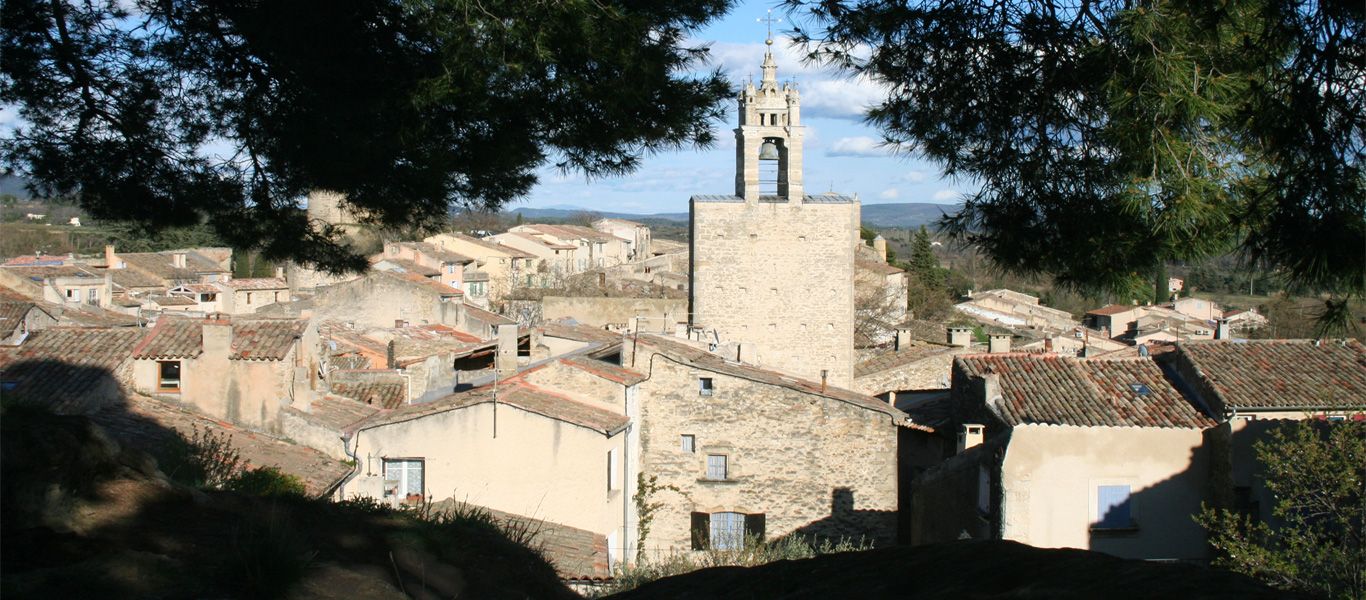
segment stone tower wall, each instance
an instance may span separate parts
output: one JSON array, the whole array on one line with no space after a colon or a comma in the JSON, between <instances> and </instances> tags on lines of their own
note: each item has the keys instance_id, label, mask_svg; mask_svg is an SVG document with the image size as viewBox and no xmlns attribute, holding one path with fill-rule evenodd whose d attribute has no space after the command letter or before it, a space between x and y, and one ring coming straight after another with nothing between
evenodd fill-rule
<instances>
[{"instance_id":1,"label":"stone tower wall","mask_svg":"<svg viewBox=\"0 0 1366 600\"><path fill-rule=\"evenodd\" d=\"M694 199L691 207L692 278L692 325L706 329L709 341L714 329L722 342L754 343L758 364L819 382L821 369L827 370L830 385L851 388L854 362L854 253L857 242L859 203L778 203L710 202Z\"/></svg>"}]
</instances>

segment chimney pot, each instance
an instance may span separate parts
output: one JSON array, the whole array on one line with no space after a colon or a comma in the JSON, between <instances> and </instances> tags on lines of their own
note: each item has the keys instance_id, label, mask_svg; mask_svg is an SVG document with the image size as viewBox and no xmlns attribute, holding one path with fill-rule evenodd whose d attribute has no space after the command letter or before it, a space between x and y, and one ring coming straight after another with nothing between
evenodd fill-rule
<instances>
[{"instance_id":1,"label":"chimney pot","mask_svg":"<svg viewBox=\"0 0 1366 600\"><path fill-rule=\"evenodd\" d=\"M957 452L960 453L968 449L981 444L984 440L984 426L979 424L963 424L961 430L958 435Z\"/></svg>"},{"instance_id":2,"label":"chimney pot","mask_svg":"<svg viewBox=\"0 0 1366 600\"><path fill-rule=\"evenodd\" d=\"M822 369L820 373L821 375L821 392L825 393L827 389L828 369Z\"/></svg>"},{"instance_id":3,"label":"chimney pot","mask_svg":"<svg viewBox=\"0 0 1366 600\"><path fill-rule=\"evenodd\" d=\"M895 330L895 344L894 349L898 351L909 348L912 344L909 329L899 328Z\"/></svg>"}]
</instances>

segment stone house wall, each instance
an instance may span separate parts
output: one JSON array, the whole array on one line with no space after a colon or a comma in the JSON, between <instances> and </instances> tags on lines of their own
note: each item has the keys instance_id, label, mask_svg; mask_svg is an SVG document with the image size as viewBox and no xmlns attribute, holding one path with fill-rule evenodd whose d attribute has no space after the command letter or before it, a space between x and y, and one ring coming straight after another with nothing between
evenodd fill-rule
<instances>
[{"instance_id":1,"label":"stone house wall","mask_svg":"<svg viewBox=\"0 0 1366 600\"><path fill-rule=\"evenodd\" d=\"M691 512L765 513L765 538L772 539L795 533L823 536L864 536L883 546L895 538L897 519L897 427L888 414L816 395L685 366L643 348L633 363L651 378L638 385L641 410L641 471L644 476L657 476L659 486L673 486L678 491L662 490L652 500L664 503L646 542L647 552L656 555L691 549ZM729 474L727 481L705 480L707 454L726 454ZM711 377L715 383L713 395L700 396L697 377ZM683 452L679 438L685 433L696 437L695 453Z\"/></svg>"},{"instance_id":2,"label":"stone house wall","mask_svg":"<svg viewBox=\"0 0 1366 600\"><path fill-rule=\"evenodd\" d=\"M852 389L869 395L879 395L889 391L898 391L940 389L947 389L950 383L953 358L957 355L970 352L970 349L958 347L942 352L911 363L859 377L854 382Z\"/></svg>"},{"instance_id":3,"label":"stone house wall","mask_svg":"<svg viewBox=\"0 0 1366 600\"><path fill-rule=\"evenodd\" d=\"M687 301L683 299L580 297L547 296L542 301L542 319L549 320L572 318L580 323L600 327L610 324L620 324L629 325L633 317L641 317L640 326L643 332L672 334L676 323L687 321Z\"/></svg>"},{"instance_id":4,"label":"stone house wall","mask_svg":"<svg viewBox=\"0 0 1366 600\"><path fill-rule=\"evenodd\" d=\"M690 291L693 326L716 331L722 342L734 341L755 344L760 365L818 381L822 370L827 370L830 384L850 388L853 378L854 348L854 254L857 241L859 203L783 203L711 202L692 199L691 235L692 279Z\"/></svg>"}]
</instances>

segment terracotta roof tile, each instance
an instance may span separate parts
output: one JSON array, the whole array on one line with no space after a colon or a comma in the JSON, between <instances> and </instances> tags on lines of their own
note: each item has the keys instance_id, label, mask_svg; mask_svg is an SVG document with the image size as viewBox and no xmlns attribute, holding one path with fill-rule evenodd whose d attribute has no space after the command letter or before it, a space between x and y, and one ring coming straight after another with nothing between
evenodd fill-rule
<instances>
[{"instance_id":1,"label":"terracotta roof tile","mask_svg":"<svg viewBox=\"0 0 1366 600\"><path fill-rule=\"evenodd\" d=\"M243 278L241 279L233 279L224 282L220 282L220 285L237 290L281 290L288 289L288 285L285 280L277 278Z\"/></svg>"},{"instance_id":2,"label":"terracotta roof tile","mask_svg":"<svg viewBox=\"0 0 1366 600\"><path fill-rule=\"evenodd\" d=\"M1132 311L1141 307L1130 305L1111 304L1104 307L1085 312L1089 315L1100 315L1105 316L1119 314L1126 312Z\"/></svg>"},{"instance_id":3,"label":"terracotta roof tile","mask_svg":"<svg viewBox=\"0 0 1366 600\"><path fill-rule=\"evenodd\" d=\"M863 408L885 413L897 421L904 419L905 414L877 398L833 386L826 386L823 391L819 383L744 364L729 362L720 357L705 350L659 335L641 334L635 339L639 345L653 348L674 359L702 369L837 400Z\"/></svg>"},{"instance_id":4,"label":"terracotta roof tile","mask_svg":"<svg viewBox=\"0 0 1366 600\"><path fill-rule=\"evenodd\" d=\"M437 276L441 274L441 270L433 267L424 266L412 260L394 257L380 255L372 259L372 262L377 265L382 262L398 267L402 272L420 275L426 277Z\"/></svg>"},{"instance_id":5,"label":"terracotta roof tile","mask_svg":"<svg viewBox=\"0 0 1366 600\"><path fill-rule=\"evenodd\" d=\"M414 273L399 273L386 271L382 271L381 274L389 276L414 284L427 290L447 296L463 296L463 292L438 281L435 281Z\"/></svg>"},{"instance_id":6,"label":"terracotta roof tile","mask_svg":"<svg viewBox=\"0 0 1366 600\"><path fill-rule=\"evenodd\" d=\"M1037 423L1082 426L1121 426L1203 428L1215 425L1213 419L1196 409L1165 377L1158 365L1149 359L1088 361L1058 356L1010 353L961 356L955 359L955 371L973 377L994 373L999 377L1001 399L993 411L1009 426Z\"/></svg>"},{"instance_id":7,"label":"terracotta roof tile","mask_svg":"<svg viewBox=\"0 0 1366 600\"><path fill-rule=\"evenodd\" d=\"M394 409L407 405L407 389L404 381L345 381L341 382L333 382L330 387L333 394L347 398L363 405L373 407L377 409Z\"/></svg>"},{"instance_id":8,"label":"terracotta roof tile","mask_svg":"<svg viewBox=\"0 0 1366 600\"><path fill-rule=\"evenodd\" d=\"M955 351L955 347L939 344L924 342L919 342L912 346L901 350L882 354L864 361L855 366L855 377L861 377L899 367L935 356Z\"/></svg>"},{"instance_id":9,"label":"terracotta roof tile","mask_svg":"<svg viewBox=\"0 0 1366 600\"><path fill-rule=\"evenodd\" d=\"M305 320L283 319L268 320L234 320L232 324L231 360L284 360L296 341L302 334L307 324Z\"/></svg>"},{"instance_id":10,"label":"terracotta roof tile","mask_svg":"<svg viewBox=\"0 0 1366 600\"><path fill-rule=\"evenodd\" d=\"M161 280L148 274L136 269L106 269L100 271L101 274L108 273L114 285L124 288L159 288L163 285Z\"/></svg>"},{"instance_id":11,"label":"terracotta roof tile","mask_svg":"<svg viewBox=\"0 0 1366 600\"><path fill-rule=\"evenodd\" d=\"M523 382L498 386L496 401L501 404L513 406L525 411L597 431L606 435L614 434L629 423L629 419L624 415L586 404ZM377 425L409 420L413 418L455 410L495 401L492 386L484 386L460 393L447 396L427 403L411 405L379 415L366 426Z\"/></svg>"},{"instance_id":12,"label":"terracotta roof tile","mask_svg":"<svg viewBox=\"0 0 1366 600\"><path fill-rule=\"evenodd\" d=\"M353 427L381 410L380 407L366 404L353 399L332 394L327 394L312 401L308 412L293 411L298 415L307 420L317 423L337 432L352 431Z\"/></svg>"},{"instance_id":13,"label":"terracotta roof tile","mask_svg":"<svg viewBox=\"0 0 1366 600\"><path fill-rule=\"evenodd\" d=\"M1310 340L1263 340L1205 341L1177 341L1177 357L1192 364L1225 406L1240 408L1366 408L1366 348L1358 341L1323 340L1317 344Z\"/></svg>"},{"instance_id":14,"label":"terracotta roof tile","mask_svg":"<svg viewBox=\"0 0 1366 600\"><path fill-rule=\"evenodd\" d=\"M527 252L491 241L474 237L461 233L452 232L442 234L471 244L479 246L487 250L498 252L513 257L518 258L531 259L536 257ZM438 237L434 236L427 240Z\"/></svg>"},{"instance_id":15,"label":"terracotta roof tile","mask_svg":"<svg viewBox=\"0 0 1366 600\"><path fill-rule=\"evenodd\" d=\"M541 325L543 335L558 338L583 342L611 344L621 342L623 338L621 334L608 331L601 328L583 324L567 319L548 321Z\"/></svg>"},{"instance_id":16,"label":"terracotta roof tile","mask_svg":"<svg viewBox=\"0 0 1366 600\"><path fill-rule=\"evenodd\" d=\"M628 386L637 384L647 379L642 373L603 361L579 356L574 356L559 360L562 364L585 371L596 376Z\"/></svg>"},{"instance_id":17,"label":"terracotta roof tile","mask_svg":"<svg viewBox=\"0 0 1366 600\"><path fill-rule=\"evenodd\" d=\"M96 390L105 385L114 385L128 359L133 348L145 332L139 329L125 328L101 329L69 328L52 328L36 332L20 347L0 351L0 379L14 386L4 389L4 394L42 403L59 412L69 413L84 413L100 408L89 403L94 399Z\"/></svg>"},{"instance_id":18,"label":"terracotta roof tile","mask_svg":"<svg viewBox=\"0 0 1366 600\"><path fill-rule=\"evenodd\" d=\"M198 357L202 352L202 323L197 320L169 317L162 317L132 352L133 359L165 359Z\"/></svg>"},{"instance_id":19,"label":"terracotta roof tile","mask_svg":"<svg viewBox=\"0 0 1366 600\"><path fill-rule=\"evenodd\" d=\"M464 255L441 247L435 244L426 242L400 242L399 244L413 249L431 258L444 263L453 263L462 264L474 262L473 258Z\"/></svg>"}]
</instances>

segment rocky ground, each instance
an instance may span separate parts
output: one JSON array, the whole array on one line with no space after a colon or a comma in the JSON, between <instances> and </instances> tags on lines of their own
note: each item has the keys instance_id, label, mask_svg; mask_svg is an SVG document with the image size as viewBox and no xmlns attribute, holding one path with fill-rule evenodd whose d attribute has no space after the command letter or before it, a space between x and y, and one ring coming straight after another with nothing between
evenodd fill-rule
<instances>
[{"instance_id":1,"label":"rocky ground","mask_svg":"<svg viewBox=\"0 0 1366 600\"><path fill-rule=\"evenodd\" d=\"M0 525L0 596L7 598L348 598L575 598L538 552L509 539L485 519L467 518L434 523L382 510L297 497L264 498L229 492L201 491L169 482L149 455L120 446L88 419L8 410L0 421L0 484L3 488L3 521Z\"/></svg>"},{"instance_id":2,"label":"rocky ground","mask_svg":"<svg viewBox=\"0 0 1366 600\"><path fill-rule=\"evenodd\" d=\"M803 560L780 561L752 568L717 567L659 580L609 598L625 600L749 599L912 598L919 600L1007 599L1016 600L1124 599L1133 598L1225 599L1296 598L1282 592L1271 590L1241 575L1197 566L1126 560L1095 552L1066 549L1040 549L1009 541L965 541L952 543L825 555Z\"/></svg>"}]
</instances>

